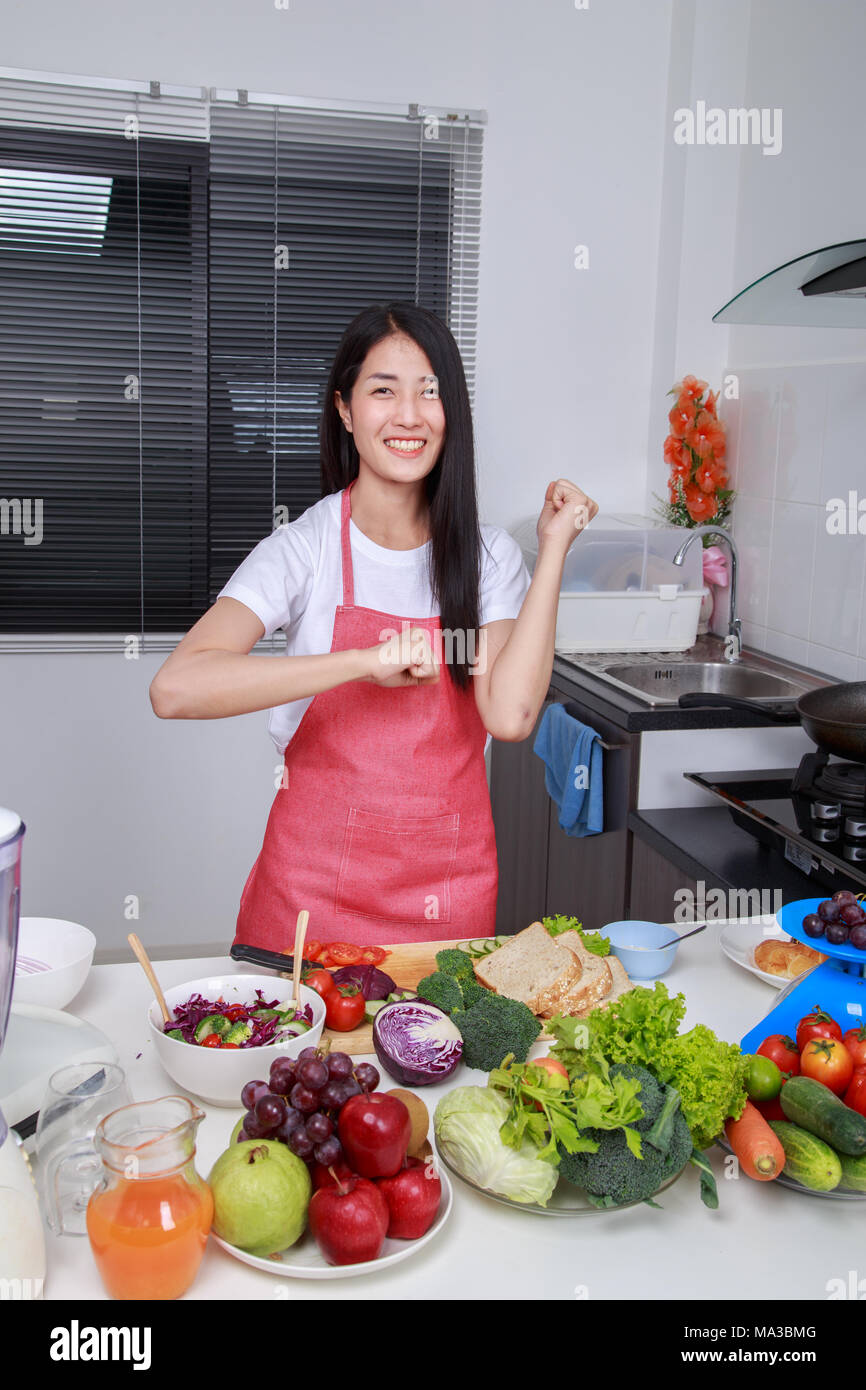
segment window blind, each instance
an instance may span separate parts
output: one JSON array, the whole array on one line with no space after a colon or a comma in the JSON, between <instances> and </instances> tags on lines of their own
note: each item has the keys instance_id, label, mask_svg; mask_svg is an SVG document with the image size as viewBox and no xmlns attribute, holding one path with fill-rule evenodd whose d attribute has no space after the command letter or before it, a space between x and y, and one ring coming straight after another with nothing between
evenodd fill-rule
<instances>
[{"instance_id":1,"label":"window blind","mask_svg":"<svg viewBox=\"0 0 866 1390\"><path fill-rule=\"evenodd\" d=\"M170 646L206 609L237 564L274 524L294 518L319 498L318 423L329 366L342 332L354 314L368 303L401 297L425 304L445 318L459 343L472 393L474 379L482 138L481 119L413 107L403 112L145 84L82 85L69 78L41 81L1 71L0 90L0 639L4 650L102 648L135 633L150 647Z\"/></svg>"}]
</instances>

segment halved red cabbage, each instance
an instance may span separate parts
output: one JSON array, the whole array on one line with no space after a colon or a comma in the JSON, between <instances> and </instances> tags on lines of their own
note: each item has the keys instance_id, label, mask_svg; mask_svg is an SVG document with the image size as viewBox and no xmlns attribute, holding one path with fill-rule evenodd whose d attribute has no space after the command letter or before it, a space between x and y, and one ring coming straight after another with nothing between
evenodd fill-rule
<instances>
[{"instance_id":1,"label":"halved red cabbage","mask_svg":"<svg viewBox=\"0 0 866 1390\"><path fill-rule=\"evenodd\" d=\"M375 966L369 963L346 966L332 972L336 986L357 985L366 1001L386 998L391 993L396 991L397 987L393 979Z\"/></svg>"},{"instance_id":2,"label":"halved red cabbage","mask_svg":"<svg viewBox=\"0 0 866 1390\"><path fill-rule=\"evenodd\" d=\"M396 1080L410 1086L433 1084L447 1079L459 1064L463 1051L463 1040L458 1028L443 1011L421 999L391 1003L377 1012L373 1022L373 1041L376 1054L383 1068Z\"/></svg>"}]
</instances>

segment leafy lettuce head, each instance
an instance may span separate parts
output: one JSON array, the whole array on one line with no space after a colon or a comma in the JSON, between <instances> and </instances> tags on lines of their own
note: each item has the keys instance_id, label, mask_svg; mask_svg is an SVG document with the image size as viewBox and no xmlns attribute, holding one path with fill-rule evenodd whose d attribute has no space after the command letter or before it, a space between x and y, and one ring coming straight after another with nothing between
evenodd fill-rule
<instances>
[{"instance_id":1,"label":"leafy lettuce head","mask_svg":"<svg viewBox=\"0 0 866 1390\"><path fill-rule=\"evenodd\" d=\"M516 1202L536 1203L546 1207L558 1180L559 1172L556 1166L537 1157L538 1149L528 1142L516 1150L506 1145L500 1135L500 1128L509 1115L509 1106L503 1097L487 1087L463 1087L454 1089L441 1098L434 1113L434 1131L438 1150L457 1172L478 1186L502 1195Z\"/></svg>"}]
</instances>

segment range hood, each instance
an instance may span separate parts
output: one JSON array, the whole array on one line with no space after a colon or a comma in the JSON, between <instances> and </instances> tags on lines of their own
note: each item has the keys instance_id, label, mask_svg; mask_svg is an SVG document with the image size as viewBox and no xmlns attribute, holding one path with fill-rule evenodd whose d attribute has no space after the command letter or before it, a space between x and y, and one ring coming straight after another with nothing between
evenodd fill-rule
<instances>
[{"instance_id":1,"label":"range hood","mask_svg":"<svg viewBox=\"0 0 866 1390\"><path fill-rule=\"evenodd\" d=\"M866 240L855 240L828 246L788 262L763 276L738 294L713 316L713 322L719 323L866 328Z\"/></svg>"}]
</instances>

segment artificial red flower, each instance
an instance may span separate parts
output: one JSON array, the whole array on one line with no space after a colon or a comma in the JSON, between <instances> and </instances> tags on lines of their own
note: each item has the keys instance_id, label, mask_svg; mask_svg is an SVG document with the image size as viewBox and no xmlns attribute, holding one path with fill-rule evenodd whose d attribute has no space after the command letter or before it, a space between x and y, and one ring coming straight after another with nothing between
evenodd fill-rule
<instances>
[{"instance_id":1,"label":"artificial red flower","mask_svg":"<svg viewBox=\"0 0 866 1390\"><path fill-rule=\"evenodd\" d=\"M677 439L682 440L688 429L693 425L694 413L687 402L683 403L681 397L671 410L668 415L672 435Z\"/></svg>"},{"instance_id":2,"label":"artificial red flower","mask_svg":"<svg viewBox=\"0 0 866 1390\"><path fill-rule=\"evenodd\" d=\"M693 521L697 524L702 524L709 521L715 516L717 508L717 498L713 495L709 495L693 484L687 484L684 488L684 494L686 507Z\"/></svg>"},{"instance_id":3,"label":"artificial red flower","mask_svg":"<svg viewBox=\"0 0 866 1390\"><path fill-rule=\"evenodd\" d=\"M718 418L717 405L717 396L711 389L703 406L703 409L714 418Z\"/></svg>"},{"instance_id":4,"label":"artificial red flower","mask_svg":"<svg viewBox=\"0 0 866 1390\"><path fill-rule=\"evenodd\" d=\"M720 422L703 410L698 413L693 424L684 432L684 438L687 445L702 459L715 452L716 446L724 441L724 433Z\"/></svg>"},{"instance_id":5,"label":"artificial red flower","mask_svg":"<svg viewBox=\"0 0 866 1390\"><path fill-rule=\"evenodd\" d=\"M699 380L692 375L686 375L680 383L676 383L673 389L677 391L680 401L686 401L697 402L708 386L708 382Z\"/></svg>"},{"instance_id":6,"label":"artificial red flower","mask_svg":"<svg viewBox=\"0 0 866 1390\"><path fill-rule=\"evenodd\" d=\"M664 449L665 462L669 465L675 477L689 478L691 474L692 462L690 450L675 435L670 435L665 438Z\"/></svg>"},{"instance_id":7,"label":"artificial red flower","mask_svg":"<svg viewBox=\"0 0 866 1390\"><path fill-rule=\"evenodd\" d=\"M715 493L717 489L724 486L727 480L726 473L724 469L718 461L712 458L708 458L703 461L696 470L694 480L700 490L706 494Z\"/></svg>"}]
</instances>

